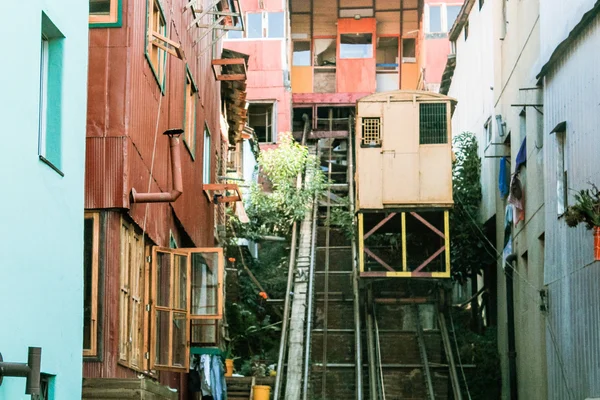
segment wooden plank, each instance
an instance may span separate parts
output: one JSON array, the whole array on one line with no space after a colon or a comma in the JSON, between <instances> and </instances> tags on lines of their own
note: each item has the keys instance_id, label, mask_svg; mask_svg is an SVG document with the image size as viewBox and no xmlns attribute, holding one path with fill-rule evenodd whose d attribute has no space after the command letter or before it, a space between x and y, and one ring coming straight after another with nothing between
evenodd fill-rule
<instances>
[{"instance_id":1,"label":"wooden plank","mask_svg":"<svg viewBox=\"0 0 600 400\"><path fill-rule=\"evenodd\" d=\"M358 99L371 94L367 92L361 93L293 93L292 100L294 104L329 104L355 106Z\"/></svg>"},{"instance_id":2,"label":"wooden plank","mask_svg":"<svg viewBox=\"0 0 600 400\"><path fill-rule=\"evenodd\" d=\"M244 65L245 67L245 60L242 58L228 58L224 59L214 59L211 61L212 65Z\"/></svg>"},{"instance_id":3,"label":"wooden plank","mask_svg":"<svg viewBox=\"0 0 600 400\"><path fill-rule=\"evenodd\" d=\"M244 74L225 74L223 75L218 75L217 78L218 81L233 81L244 80L246 79L246 75Z\"/></svg>"}]
</instances>

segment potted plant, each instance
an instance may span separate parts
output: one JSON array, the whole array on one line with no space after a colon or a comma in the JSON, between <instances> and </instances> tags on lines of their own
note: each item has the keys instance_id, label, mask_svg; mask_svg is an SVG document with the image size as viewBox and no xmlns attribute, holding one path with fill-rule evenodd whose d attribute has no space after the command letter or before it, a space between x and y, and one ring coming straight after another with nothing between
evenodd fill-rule
<instances>
[{"instance_id":1,"label":"potted plant","mask_svg":"<svg viewBox=\"0 0 600 400\"><path fill-rule=\"evenodd\" d=\"M578 191L575 195L576 203L568 208L565 217L566 222L569 227L574 227L583 222L587 229L594 231L594 250L595 260L600 260L600 190L595 184L590 184L591 188Z\"/></svg>"},{"instance_id":2,"label":"potted plant","mask_svg":"<svg viewBox=\"0 0 600 400\"><path fill-rule=\"evenodd\" d=\"M226 368L225 375L227 377L231 377L233 374L234 364L234 360L239 357L234 357L233 353L234 341L229 341L226 346L224 354L225 362L225 370Z\"/></svg>"}]
</instances>

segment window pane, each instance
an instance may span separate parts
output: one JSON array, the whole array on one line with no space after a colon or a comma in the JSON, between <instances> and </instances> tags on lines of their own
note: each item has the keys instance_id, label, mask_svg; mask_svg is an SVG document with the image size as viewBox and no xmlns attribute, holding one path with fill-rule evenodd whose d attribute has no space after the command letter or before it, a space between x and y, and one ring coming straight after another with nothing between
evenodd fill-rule
<instances>
[{"instance_id":1,"label":"window pane","mask_svg":"<svg viewBox=\"0 0 600 400\"><path fill-rule=\"evenodd\" d=\"M229 30L227 34L227 38L231 39L235 39L242 38L243 36L243 31L239 30ZM240 25L236 25L236 27L241 28L241 26Z\"/></svg>"},{"instance_id":2,"label":"window pane","mask_svg":"<svg viewBox=\"0 0 600 400\"><path fill-rule=\"evenodd\" d=\"M247 23L246 30L248 38L262 38L262 13L257 13L251 14L250 12L247 16Z\"/></svg>"},{"instance_id":3,"label":"window pane","mask_svg":"<svg viewBox=\"0 0 600 400\"><path fill-rule=\"evenodd\" d=\"M429 9L429 32L434 33L440 32L442 31L441 20L441 6L430 6Z\"/></svg>"},{"instance_id":4,"label":"window pane","mask_svg":"<svg viewBox=\"0 0 600 400\"><path fill-rule=\"evenodd\" d=\"M398 48L399 42L398 37L378 37L377 40L376 61L377 65L377 70L396 70L398 66Z\"/></svg>"},{"instance_id":5,"label":"window pane","mask_svg":"<svg viewBox=\"0 0 600 400\"><path fill-rule=\"evenodd\" d=\"M156 299L157 303L156 305L160 307L170 307L170 296L171 294L170 290L171 263L170 254L158 252L157 255L157 294Z\"/></svg>"},{"instance_id":6,"label":"window pane","mask_svg":"<svg viewBox=\"0 0 600 400\"><path fill-rule=\"evenodd\" d=\"M217 343L217 333L218 325L217 320L208 319L210 320L202 319L204 320L191 320L191 344L194 346L215 346Z\"/></svg>"},{"instance_id":7,"label":"window pane","mask_svg":"<svg viewBox=\"0 0 600 400\"><path fill-rule=\"evenodd\" d=\"M173 318L173 331L172 352L173 356L172 361L172 365L177 367L181 367L185 366L186 350L187 341L186 338L186 328L187 318L185 313L174 313Z\"/></svg>"},{"instance_id":8,"label":"window pane","mask_svg":"<svg viewBox=\"0 0 600 400\"><path fill-rule=\"evenodd\" d=\"M336 50L337 44L335 38L328 39L314 39L314 50L315 56L314 65L319 66L336 66Z\"/></svg>"},{"instance_id":9,"label":"window pane","mask_svg":"<svg viewBox=\"0 0 600 400\"><path fill-rule=\"evenodd\" d=\"M293 44L293 66L310 66L311 62L310 57L311 57L310 46L310 42L295 41Z\"/></svg>"},{"instance_id":10,"label":"window pane","mask_svg":"<svg viewBox=\"0 0 600 400\"><path fill-rule=\"evenodd\" d=\"M403 46L402 50L403 54L403 58L410 59L415 59L416 61L416 39L412 38L408 38L410 39L403 39Z\"/></svg>"},{"instance_id":11,"label":"window pane","mask_svg":"<svg viewBox=\"0 0 600 400\"><path fill-rule=\"evenodd\" d=\"M218 253L192 253L191 284L191 314L196 316L211 315L217 315L219 310L217 309L218 291Z\"/></svg>"},{"instance_id":12,"label":"window pane","mask_svg":"<svg viewBox=\"0 0 600 400\"><path fill-rule=\"evenodd\" d=\"M447 128L446 107L446 103L431 103L427 104L420 104L420 144L440 144L447 143Z\"/></svg>"},{"instance_id":13,"label":"window pane","mask_svg":"<svg viewBox=\"0 0 600 400\"><path fill-rule=\"evenodd\" d=\"M248 124L254 129L260 143L269 143L273 142L272 128L273 116L273 104L251 104L248 109Z\"/></svg>"},{"instance_id":14,"label":"window pane","mask_svg":"<svg viewBox=\"0 0 600 400\"><path fill-rule=\"evenodd\" d=\"M275 13L268 13L268 38L284 38L284 12L277 12Z\"/></svg>"},{"instance_id":15,"label":"window pane","mask_svg":"<svg viewBox=\"0 0 600 400\"><path fill-rule=\"evenodd\" d=\"M93 304L92 299L92 293L93 259L93 235L94 221L91 217L84 220L84 328L83 349L91 349L92 309Z\"/></svg>"},{"instance_id":16,"label":"window pane","mask_svg":"<svg viewBox=\"0 0 600 400\"><path fill-rule=\"evenodd\" d=\"M109 15L110 13L110 6L111 0L89 0L89 13L93 15Z\"/></svg>"},{"instance_id":17,"label":"window pane","mask_svg":"<svg viewBox=\"0 0 600 400\"><path fill-rule=\"evenodd\" d=\"M169 349L169 332L170 320L169 311L156 310L156 336L155 359L155 364L162 365L168 365Z\"/></svg>"},{"instance_id":18,"label":"window pane","mask_svg":"<svg viewBox=\"0 0 600 400\"><path fill-rule=\"evenodd\" d=\"M173 289L175 293L174 299L175 303L172 308L183 310L187 309L187 295L186 291L187 285L187 257L182 255L175 255L174 270L174 278L175 280Z\"/></svg>"},{"instance_id":19,"label":"window pane","mask_svg":"<svg viewBox=\"0 0 600 400\"><path fill-rule=\"evenodd\" d=\"M203 184L210 184L211 170L211 150L210 152L211 146L210 133L205 125L204 134L204 140L203 163Z\"/></svg>"},{"instance_id":20,"label":"window pane","mask_svg":"<svg viewBox=\"0 0 600 400\"><path fill-rule=\"evenodd\" d=\"M451 29L458 15L461 8L461 6L447 6L447 23L448 31Z\"/></svg>"},{"instance_id":21,"label":"window pane","mask_svg":"<svg viewBox=\"0 0 600 400\"><path fill-rule=\"evenodd\" d=\"M354 34L341 34L340 41L341 46L340 49L340 58L371 58L373 54L372 34L368 33L358 33Z\"/></svg>"}]
</instances>

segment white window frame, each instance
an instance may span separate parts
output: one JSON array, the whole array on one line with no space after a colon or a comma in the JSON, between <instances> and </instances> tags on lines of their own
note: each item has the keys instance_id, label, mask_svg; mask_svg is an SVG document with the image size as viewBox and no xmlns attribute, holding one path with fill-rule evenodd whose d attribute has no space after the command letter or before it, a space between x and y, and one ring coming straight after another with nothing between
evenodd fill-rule
<instances>
[{"instance_id":1,"label":"white window frame","mask_svg":"<svg viewBox=\"0 0 600 400\"><path fill-rule=\"evenodd\" d=\"M568 209L568 172L566 156L567 132L566 134L566 129L563 131L557 131L555 132L557 147L557 151L556 155L557 159L557 176L556 174L557 182L557 213L560 218Z\"/></svg>"},{"instance_id":2,"label":"white window frame","mask_svg":"<svg viewBox=\"0 0 600 400\"><path fill-rule=\"evenodd\" d=\"M228 40L282 40L286 38L287 34L287 27L285 23L285 13L282 9L281 11L273 11L251 12L246 12L244 16L244 23L245 29L242 33L242 38L229 38L229 33L223 37ZM276 13L284 13L284 20L283 37L277 38L273 38L269 36L269 14L273 14ZM256 37L250 38L247 36L249 31L250 25L248 21L248 16L252 14L252 15L261 14L261 37Z\"/></svg>"},{"instance_id":3,"label":"white window frame","mask_svg":"<svg viewBox=\"0 0 600 400\"><path fill-rule=\"evenodd\" d=\"M204 127L203 142L203 184L210 184L211 176L211 133L207 125L205 123Z\"/></svg>"},{"instance_id":4,"label":"white window frame","mask_svg":"<svg viewBox=\"0 0 600 400\"><path fill-rule=\"evenodd\" d=\"M424 27L425 33L437 34L442 33L448 33L452 26L449 26L448 22L448 18L447 7L452 6L457 6L461 7L463 4L453 3L446 4L444 3L435 3L431 4L426 4L424 10L425 14L424 23ZM431 32L430 21L430 7L437 7L440 6L440 18L441 32Z\"/></svg>"}]
</instances>

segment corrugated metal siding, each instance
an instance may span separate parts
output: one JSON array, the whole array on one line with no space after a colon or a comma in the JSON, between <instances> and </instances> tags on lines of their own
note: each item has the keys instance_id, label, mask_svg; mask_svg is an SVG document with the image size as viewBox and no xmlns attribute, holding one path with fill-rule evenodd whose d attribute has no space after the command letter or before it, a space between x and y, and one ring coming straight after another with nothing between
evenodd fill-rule
<instances>
[{"instance_id":1,"label":"corrugated metal siding","mask_svg":"<svg viewBox=\"0 0 600 400\"><path fill-rule=\"evenodd\" d=\"M598 134L600 123L600 103L597 96L600 91L600 55L597 50L600 46L600 18L596 17L591 26L570 46L570 50L553 68L546 79L545 91L544 124L546 133L544 151L547 182L545 191L546 211L545 282L548 286L550 304L547 333L548 392L552 399L580 399L600 396L600 307L600 294L597 286L600 281L600 262L593 263L593 235L582 226L575 229L567 227L563 219L557 219L556 184L557 162L557 144L554 135L547 134L561 121L567 121L566 160L570 189L578 190L587 186L588 182L600 183L600 142Z\"/></svg>"},{"instance_id":2,"label":"corrugated metal siding","mask_svg":"<svg viewBox=\"0 0 600 400\"><path fill-rule=\"evenodd\" d=\"M152 169L151 191L169 191L172 185L168 139L161 134L166 130L183 126L185 63L173 57L168 57L166 92L162 96L145 55L146 11L147 1L123 0L123 27L118 29L95 29L90 31L90 58L88 116L88 148L86 191L86 208L128 208L131 187L143 193L148 190L148 178ZM210 35L193 47L193 40L203 32L200 28L186 29L192 19L191 11L182 12L186 0L161 0L171 40L181 43L187 58L188 66L198 86L200 97L198 102L195 161L182 145L183 194L173 205L149 204L145 225L149 235L157 244L168 245L169 230L177 231L173 210L180 224L196 246L213 245L213 215L212 208L202 190L203 127L206 122L211 132L212 155L221 148L221 137L219 133L220 87L214 78L210 63L212 55L210 48L198 58L198 53L210 44ZM143 228L146 205L131 205L131 217ZM120 154L115 144L102 144L109 136L128 137L122 144ZM99 137L97 144L90 137ZM212 159L212 169L217 165Z\"/></svg>"}]
</instances>

